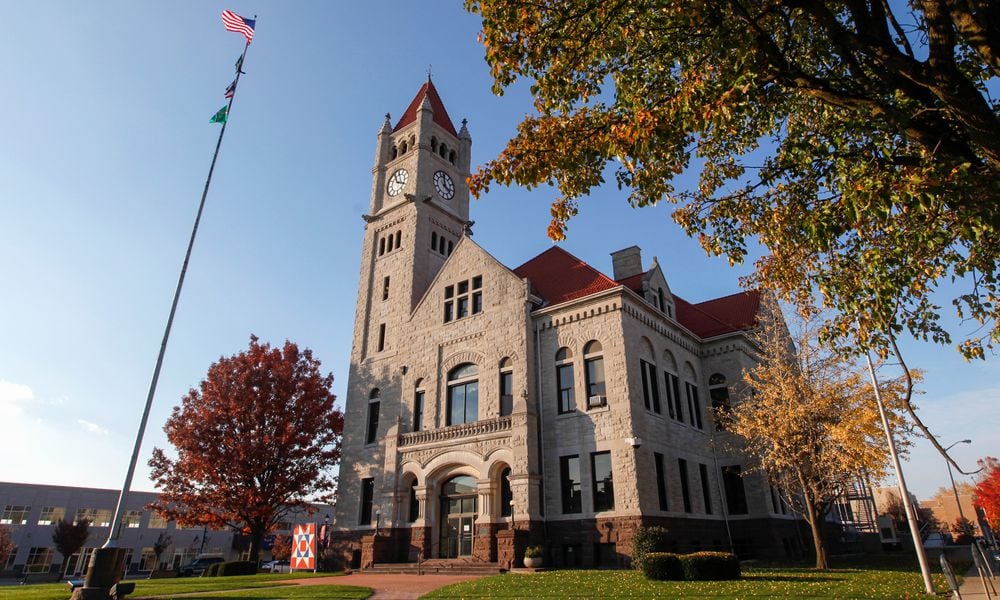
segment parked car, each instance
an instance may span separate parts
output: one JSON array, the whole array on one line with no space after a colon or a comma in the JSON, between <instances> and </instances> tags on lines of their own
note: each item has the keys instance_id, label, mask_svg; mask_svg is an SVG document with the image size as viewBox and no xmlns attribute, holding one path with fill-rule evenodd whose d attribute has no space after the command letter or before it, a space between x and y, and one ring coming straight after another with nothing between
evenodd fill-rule
<instances>
[{"instance_id":1,"label":"parked car","mask_svg":"<svg viewBox=\"0 0 1000 600\"><path fill-rule=\"evenodd\" d=\"M201 576L208 567L213 564L224 562L226 560L221 556L199 556L189 563L178 568L178 577L195 576Z\"/></svg>"},{"instance_id":2,"label":"parked car","mask_svg":"<svg viewBox=\"0 0 1000 600\"><path fill-rule=\"evenodd\" d=\"M288 560L273 560L262 563L261 570L268 571L274 573L288 573L290 570L290 564Z\"/></svg>"}]
</instances>

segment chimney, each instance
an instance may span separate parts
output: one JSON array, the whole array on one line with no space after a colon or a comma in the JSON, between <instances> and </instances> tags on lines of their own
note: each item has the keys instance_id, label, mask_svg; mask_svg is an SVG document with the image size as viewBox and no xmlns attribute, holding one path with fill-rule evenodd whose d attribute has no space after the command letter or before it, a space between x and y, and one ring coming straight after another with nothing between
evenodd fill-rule
<instances>
[{"instance_id":1,"label":"chimney","mask_svg":"<svg viewBox=\"0 0 1000 600\"><path fill-rule=\"evenodd\" d=\"M613 273L615 280L620 281L629 277L643 273L641 254L641 249L637 246L631 246L611 253L613 264Z\"/></svg>"}]
</instances>

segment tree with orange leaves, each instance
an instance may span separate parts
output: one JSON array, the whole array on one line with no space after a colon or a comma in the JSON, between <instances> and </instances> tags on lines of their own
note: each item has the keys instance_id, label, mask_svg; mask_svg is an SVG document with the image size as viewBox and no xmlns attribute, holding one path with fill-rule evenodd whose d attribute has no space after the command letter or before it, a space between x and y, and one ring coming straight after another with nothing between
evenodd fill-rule
<instances>
[{"instance_id":1,"label":"tree with orange leaves","mask_svg":"<svg viewBox=\"0 0 1000 600\"><path fill-rule=\"evenodd\" d=\"M992 528L1000 527L1000 461L993 457L987 457L978 461L979 466L983 469L976 484L974 501L975 505L983 509Z\"/></svg>"},{"instance_id":2,"label":"tree with orange leaves","mask_svg":"<svg viewBox=\"0 0 1000 600\"><path fill-rule=\"evenodd\" d=\"M306 500L328 501L337 481L329 472L340 459L343 413L334 406L335 398L331 391L333 374L321 375L319 360L287 340L281 349L260 342L252 335L248 349L231 357L222 357L210 367L198 389L191 389L172 413L164 428L178 455L171 459L161 448L154 448L150 464L155 485L162 491L159 499L149 507L185 526L234 527L250 534L252 560L257 560L263 536L273 529L292 510L310 507Z\"/></svg>"}]
</instances>

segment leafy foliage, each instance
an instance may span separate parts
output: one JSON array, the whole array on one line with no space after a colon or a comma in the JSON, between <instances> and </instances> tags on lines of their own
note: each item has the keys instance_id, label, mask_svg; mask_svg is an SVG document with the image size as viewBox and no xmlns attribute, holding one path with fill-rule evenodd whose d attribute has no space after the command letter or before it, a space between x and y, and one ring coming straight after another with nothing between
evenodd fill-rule
<instances>
[{"instance_id":1,"label":"leafy foliage","mask_svg":"<svg viewBox=\"0 0 1000 600\"><path fill-rule=\"evenodd\" d=\"M89 536L90 521L83 519L75 524L63 518L53 526L52 539L54 545L57 550L63 557L64 568L68 568L69 557L78 552L85 544Z\"/></svg>"},{"instance_id":2,"label":"leafy foliage","mask_svg":"<svg viewBox=\"0 0 1000 600\"><path fill-rule=\"evenodd\" d=\"M544 556L544 551L542 547L536 545L534 546L530 546L526 548L524 556L526 558L540 558Z\"/></svg>"},{"instance_id":3,"label":"leafy foliage","mask_svg":"<svg viewBox=\"0 0 1000 600\"><path fill-rule=\"evenodd\" d=\"M740 563L734 554L721 552L696 552L690 554L682 555L680 559L685 579L689 581L704 581L737 580L741 577Z\"/></svg>"},{"instance_id":4,"label":"leafy foliage","mask_svg":"<svg viewBox=\"0 0 1000 600\"><path fill-rule=\"evenodd\" d=\"M668 539L669 532L667 528L656 526L637 528L632 539L632 568L645 571L645 559L648 554L654 552L662 553L668 551L669 537Z\"/></svg>"},{"instance_id":5,"label":"leafy foliage","mask_svg":"<svg viewBox=\"0 0 1000 600\"><path fill-rule=\"evenodd\" d=\"M671 580L676 581L684 580L684 567L679 556L675 554L664 552L648 552L643 557L641 561L641 570L647 579L659 581Z\"/></svg>"},{"instance_id":6,"label":"leafy foliage","mask_svg":"<svg viewBox=\"0 0 1000 600\"><path fill-rule=\"evenodd\" d=\"M862 472L875 480L882 479L888 460L886 442L867 374L842 356L818 345L813 325L808 321L799 321L794 338L787 330L777 302L765 295L755 341L759 348L758 365L744 373L744 389L740 400L728 413L726 429L737 436L735 444L756 461L752 468L763 472L785 494L788 504L805 518L811 526L818 570L827 568L822 527L827 513L836 499L849 490ZM881 389L900 448L906 448L904 423L899 415L904 385L901 381L889 381Z\"/></svg>"},{"instance_id":7,"label":"leafy foliage","mask_svg":"<svg viewBox=\"0 0 1000 600\"><path fill-rule=\"evenodd\" d=\"M291 536L285 535L276 535L272 549L272 558L275 560L288 560L290 557L292 546L292 540Z\"/></svg>"},{"instance_id":8,"label":"leafy foliage","mask_svg":"<svg viewBox=\"0 0 1000 600\"><path fill-rule=\"evenodd\" d=\"M995 457L987 457L977 462L983 469L977 480L975 491L975 504L983 509L989 522L993 528L1000 528L1000 464Z\"/></svg>"},{"instance_id":9,"label":"leafy foliage","mask_svg":"<svg viewBox=\"0 0 1000 600\"><path fill-rule=\"evenodd\" d=\"M6 565L7 561L16 548L10 532L10 528L6 525L0 524L0 565Z\"/></svg>"},{"instance_id":10,"label":"leafy foliage","mask_svg":"<svg viewBox=\"0 0 1000 600\"><path fill-rule=\"evenodd\" d=\"M959 315L985 326L958 346L967 357L984 357L984 348L1000 341L997 258L1000 250L1000 107L986 92L1000 73L1000 29L991 3L919 0L910 3L770 0L756 2L627 0L465 0L466 9L482 16L482 39L497 95L521 77L530 80L536 114L525 118L503 152L470 178L471 190L479 197L492 183L557 186L548 235L560 241L586 193L604 182L609 163L631 206L676 203L673 219L708 252L741 263L756 240L769 250L746 283L772 289L806 307L817 296L834 309L822 336L884 349L887 335L907 329L919 338L950 343L930 295L940 282L956 276L967 287L952 300ZM679 185L678 176L694 168L699 174L697 185Z\"/></svg>"},{"instance_id":11,"label":"leafy foliage","mask_svg":"<svg viewBox=\"0 0 1000 600\"><path fill-rule=\"evenodd\" d=\"M172 536L164 532L160 532L153 544L152 548L157 561L156 568L158 569L160 566L162 554L173 544Z\"/></svg>"},{"instance_id":12,"label":"leafy foliage","mask_svg":"<svg viewBox=\"0 0 1000 600\"><path fill-rule=\"evenodd\" d=\"M336 480L327 473L339 461L343 414L333 406L335 399L330 389L334 377L320 374L320 364L309 350L300 351L296 345L286 341L283 348L273 348L251 336L248 350L231 357L223 357L213 364L198 389L191 389L171 415L164 428L178 455L174 460L157 447L150 462L152 479L163 492L151 507L184 526L237 527L251 536L251 560L257 560L262 536L274 529L286 514L297 508L312 510L305 498L328 499Z\"/></svg>"}]
</instances>

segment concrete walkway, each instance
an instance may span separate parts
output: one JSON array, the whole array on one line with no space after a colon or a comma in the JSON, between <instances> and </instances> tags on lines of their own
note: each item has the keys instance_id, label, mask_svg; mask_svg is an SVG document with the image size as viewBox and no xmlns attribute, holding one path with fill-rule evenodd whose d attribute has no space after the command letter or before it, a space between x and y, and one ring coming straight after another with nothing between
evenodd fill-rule
<instances>
[{"instance_id":1,"label":"concrete walkway","mask_svg":"<svg viewBox=\"0 0 1000 600\"><path fill-rule=\"evenodd\" d=\"M974 565L964 577L963 582L959 588L959 592L964 600L986 600L988 597L983 587L983 581L980 577L977 569ZM991 588L989 579L987 578L986 585L990 592L990 597L996 599L1000 593L1000 580L993 580L993 586ZM997 589L998 594L993 594L993 587Z\"/></svg>"},{"instance_id":2,"label":"concrete walkway","mask_svg":"<svg viewBox=\"0 0 1000 600\"><path fill-rule=\"evenodd\" d=\"M294 583L300 585L346 585L366 587L373 589L372 600L410 600L418 598L422 595L444 586L459 582L480 578L480 575L447 575L429 574L425 575L352 573L344 576L288 580L287 583Z\"/></svg>"}]
</instances>

